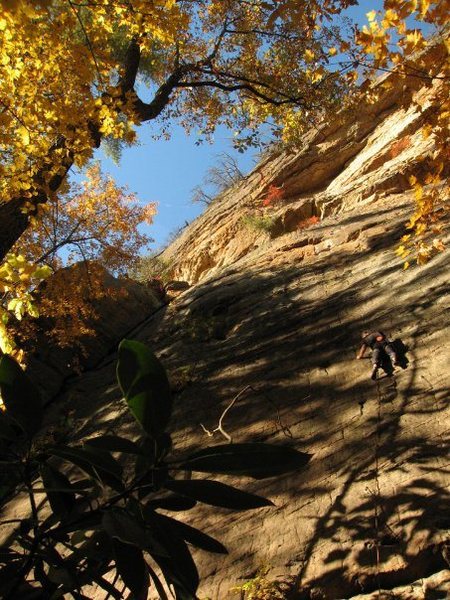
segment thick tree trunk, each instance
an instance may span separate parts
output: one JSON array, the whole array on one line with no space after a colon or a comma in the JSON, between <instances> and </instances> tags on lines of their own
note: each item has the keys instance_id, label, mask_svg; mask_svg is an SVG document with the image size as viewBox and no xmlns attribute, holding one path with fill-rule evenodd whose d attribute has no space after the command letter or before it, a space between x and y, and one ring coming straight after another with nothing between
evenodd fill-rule
<instances>
[{"instance_id":1,"label":"thick tree trunk","mask_svg":"<svg viewBox=\"0 0 450 600\"><path fill-rule=\"evenodd\" d=\"M29 219L28 215L23 213L21 210L25 202L23 198L17 198L5 203L0 203L0 263L27 228L29 223Z\"/></svg>"},{"instance_id":2,"label":"thick tree trunk","mask_svg":"<svg viewBox=\"0 0 450 600\"><path fill-rule=\"evenodd\" d=\"M31 199L17 198L12 199L8 202L0 202L0 263L29 225L29 216L23 213L21 209L27 200L31 200L35 206L48 202L48 197L44 192ZM146 121L154 119L160 114L168 103L172 92L185 73L185 69L177 68L173 72L157 91L153 100L149 103L144 103L136 94L135 103L135 111L140 121ZM138 45L133 41L130 45L130 51L126 61L125 75L120 84L123 93L133 89L139 63L140 54ZM71 152L62 165L67 171L62 175L55 175L48 184L48 188L54 192L58 190L73 162L73 156ZM92 146L98 148L101 141L101 136L97 125L89 121L88 125L92 138ZM54 149L65 147L65 139L61 136L50 150L50 155ZM45 181L45 176L37 177L39 183Z\"/></svg>"}]
</instances>

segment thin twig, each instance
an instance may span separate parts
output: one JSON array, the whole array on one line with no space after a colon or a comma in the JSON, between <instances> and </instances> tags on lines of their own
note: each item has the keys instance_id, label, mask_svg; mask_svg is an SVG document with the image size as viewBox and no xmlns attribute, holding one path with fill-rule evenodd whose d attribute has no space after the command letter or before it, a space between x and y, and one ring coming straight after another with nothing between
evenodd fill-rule
<instances>
[{"instance_id":1,"label":"thin twig","mask_svg":"<svg viewBox=\"0 0 450 600\"><path fill-rule=\"evenodd\" d=\"M277 413L276 422L285 436L292 438L293 436L289 428L282 423L280 414L278 408L273 401L264 391L255 389L252 385L247 385L236 395L222 413L219 419L218 426L210 432L201 422L200 425L203 430L209 437L213 437L216 432L220 432L228 441L230 443L232 443L232 437L223 429L223 421L226 415L238 400L246 391L251 390L256 394L260 394L267 400ZM308 396L303 399L309 398L311 396Z\"/></svg>"},{"instance_id":2,"label":"thin twig","mask_svg":"<svg viewBox=\"0 0 450 600\"><path fill-rule=\"evenodd\" d=\"M237 401L247 390L252 389L252 385L248 385L239 392L232 400L229 405L228 405L220 416L218 426L214 430L210 431L206 429L201 422L200 425L205 433L210 437L211 437L218 431L227 439L229 443L232 443L232 439L230 435L223 429L223 420L226 415L233 406Z\"/></svg>"},{"instance_id":3,"label":"thin twig","mask_svg":"<svg viewBox=\"0 0 450 600\"><path fill-rule=\"evenodd\" d=\"M75 7L71 0L68 0L70 6L72 10L75 14L78 21L83 32L91 54L94 61L97 72L101 86L104 87L104 84L100 70L94 51L93 47L88 35L78 11Z\"/></svg>"}]
</instances>

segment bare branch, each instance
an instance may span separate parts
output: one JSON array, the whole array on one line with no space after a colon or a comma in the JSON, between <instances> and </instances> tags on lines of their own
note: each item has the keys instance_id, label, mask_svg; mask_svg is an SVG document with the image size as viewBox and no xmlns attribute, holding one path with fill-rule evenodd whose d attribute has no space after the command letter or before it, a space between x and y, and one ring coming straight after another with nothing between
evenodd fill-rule
<instances>
[{"instance_id":1,"label":"bare branch","mask_svg":"<svg viewBox=\"0 0 450 600\"><path fill-rule=\"evenodd\" d=\"M218 431L227 439L229 443L232 443L232 439L230 435L223 429L223 421L226 415L229 411L234 405L237 401L247 390L252 389L252 385L249 385L244 388L234 397L230 403L225 409L221 415L219 419L218 426L214 430L210 431L206 429L201 422L200 425L205 433L210 437L211 437Z\"/></svg>"}]
</instances>

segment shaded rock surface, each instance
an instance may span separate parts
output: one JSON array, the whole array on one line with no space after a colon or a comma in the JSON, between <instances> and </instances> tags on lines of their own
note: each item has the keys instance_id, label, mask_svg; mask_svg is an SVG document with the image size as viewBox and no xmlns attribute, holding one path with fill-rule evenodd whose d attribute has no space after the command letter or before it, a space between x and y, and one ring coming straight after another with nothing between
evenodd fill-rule
<instances>
[{"instance_id":1,"label":"shaded rock surface","mask_svg":"<svg viewBox=\"0 0 450 600\"><path fill-rule=\"evenodd\" d=\"M129 279L117 279L101 266L91 264L88 268L97 270L96 276L101 283L100 296L91 302L93 313L81 321L81 326L87 328L85 332L81 331L73 343L62 348L48 334L52 327L61 325L54 319L41 319L36 338L33 342L33 352L27 355L27 371L40 387L46 401L51 399L61 388L65 380L83 370L92 368L113 349L126 334L163 304L157 293L150 288ZM84 263L78 263L73 266L59 271L46 282L46 294L56 298L62 289L74 294L89 297L89 274Z\"/></svg>"},{"instance_id":2,"label":"shaded rock surface","mask_svg":"<svg viewBox=\"0 0 450 600\"><path fill-rule=\"evenodd\" d=\"M179 517L220 539L231 553L223 558L195 551L202 580L199 597L217 600L238 597L231 589L252 578L261 566L270 566L269 576L289 582L296 599L389 598L396 594L405 599L445 598L448 592L449 486L448 407L449 321L450 308L447 257L443 253L423 268L404 270L393 250L413 207L412 194L407 191L407 178L432 149L432 140L423 138L420 130L439 82L424 88L417 79L404 81L381 93L379 103L361 110L359 115L339 116L335 123L310 134L300 152L274 155L214 205L167 250L166 258L174 258L173 277L193 285L139 326L131 336L151 345L168 369L176 394L171 429L177 453L226 441L221 437L208 438L200 426L213 431L225 409L241 390L247 389L225 417L223 426L234 442L265 441L293 446L314 455L306 471L267 481L232 480L236 486L271 498L276 507L240 513L205 506ZM136 434L115 381L115 354L110 354L97 367L75 379L59 403L77 407L71 441L102 432ZM371 382L369 360L355 361L361 330L378 327L407 346L408 367ZM246 229L241 216L258 209L270 185L282 187L285 199L273 210L279 226L270 234ZM301 224L312 215L321 219L306 230ZM412 93L421 98L422 112L410 104Z\"/></svg>"},{"instance_id":3,"label":"shaded rock surface","mask_svg":"<svg viewBox=\"0 0 450 600\"><path fill-rule=\"evenodd\" d=\"M185 292L137 331L135 337L153 346L172 375L184 370L178 383L171 429L177 451L212 444L199 424L214 430L224 409L244 387L251 386L226 416L223 426L235 442L264 441L289 444L314 455L306 472L261 482L237 481L239 487L270 497L277 507L236 514L208 507L190 512L183 518L222 540L231 552L226 558L196 552L202 578L201 598L232 598L231 588L253 577L259 566L270 565L272 573L295 583L299 598L345 598L404 585L447 568L443 548L449 529L448 420L448 325L449 308L447 258L443 255L421 269L402 270L392 248L412 204L407 192L370 202L335 217L329 217L307 232L309 245L294 244L291 236L279 239L256 259L247 257ZM71 387L66 400L77 407L74 441L102 430L135 433L114 381L115 357L111 356L92 372L82 375ZM361 330L367 326L386 329L392 339L401 339L408 347L409 366L375 382L369 380L370 362L354 360ZM328 240L332 243L319 249L314 240ZM216 434L215 443L226 442Z\"/></svg>"}]
</instances>

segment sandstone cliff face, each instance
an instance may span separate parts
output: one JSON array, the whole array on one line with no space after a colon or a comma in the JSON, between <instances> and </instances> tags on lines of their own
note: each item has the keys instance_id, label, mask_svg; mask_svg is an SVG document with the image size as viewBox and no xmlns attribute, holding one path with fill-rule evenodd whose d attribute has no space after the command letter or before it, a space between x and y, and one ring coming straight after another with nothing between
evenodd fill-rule
<instances>
[{"instance_id":1,"label":"sandstone cliff face","mask_svg":"<svg viewBox=\"0 0 450 600\"><path fill-rule=\"evenodd\" d=\"M35 337L32 341L31 348L26 357L28 372L39 386L46 402L51 400L60 390L67 379L83 370L92 368L112 350L116 348L118 342L134 328L162 305L162 300L154 290L129 279L117 279L99 265L78 263L54 274L46 283L45 293L50 300L57 299L70 302L72 295L89 298L91 294L90 289L90 277L94 276L98 278L98 297L91 301L92 312L87 316L81 315L76 337L63 347L49 334L53 327L59 328L64 326L63 317L48 319L40 319L35 331ZM66 321L73 318L68 316Z\"/></svg>"},{"instance_id":2,"label":"sandstone cliff face","mask_svg":"<svg viewBox=\"0 0 450 600\"><path fill-rule=\"evenodd\" d=\"M308 217L317 216L321 219L356 210L360 203L376 203L379 198L403 192L408 186L408 176L417 171L417 165L433 150L433 139L424 139L421 129L433 107L442 82L437 79L425 86L420 78L396 80L388 73L373 89L379 100L370 106L362 104L351 111L336 115L334 122L322 126L306 135L300 151L278 153L259 165L241 184L225 193L176 240L162 256L169 262L173 261L173 277L193 283L217 274L222 268L254 253L255 257L273 246L273 239L281 236L285 244L287 234L292 233L295 240L299 238L298 227ZM274 224L269 239L265 233L252 230L245 223L245 215L260 215L264 212L274 218ZM262 205L270 186L279 187L283 198L273 208L262 212ZM428 60L437 61L445 60L440 45L428 50Z\"/></svg>"},{"instance_id":3,"label":"sandstone cliff face","mask_svg":"<svg viewBox=\"0 0 450 600\"><path fill-rule=\"evenodd\" d=\"M255 440L289 444L314 455L306 471L271 481L233 481L237 486L270 497L276 507L235 514L225 510L207 508L191 511L181 518L219 538L231 552L226 558L196 553L202 579L200 597L220 600L240 596L230 589L250 579L261 565L270 567L268 576L292 583L295 598L326 599L349 598L445 598L449 588L448 553L449 527L448 420L449 308L447 256L443 254L424 267L403 271L394 249L414 202L405 182L420 158L432 151L432 139L424 140L419 130L433 104L437 83L425 88L416 80L403 82L382 93L379 102L354 115L338 116L335 123L310 134L300 152L274 155L190 226L165 254L174 260L173 271L176 278L195 284L135 330L134 337L152 346L172 375L176 408L171 427L177 451L226 441L218 434L211 440L201 428L214 429L222 412L239 392L245 391L224 419L224 426L235 442ZM73 441L100 430L134 432L114 380L115 356L110 354L98 367L78 378L60 401L78 407ZM370 360L355 361L355 354L363 328L380 328L408 346L406 369L397 368L394 376L370 381ZM277 221L271 235L244 227L241 216L258 209L270 185L282 186L284 199L274 210ZM305 230L297 226L313 214L321 220ZM410 105L411 93L421 99L422 111Z\"/></svg>"}]
</instances>

